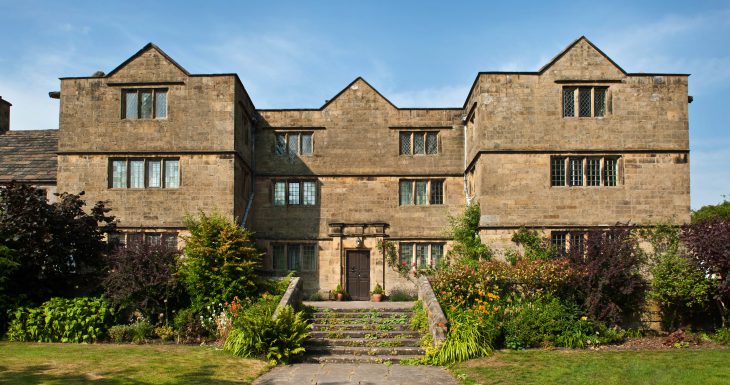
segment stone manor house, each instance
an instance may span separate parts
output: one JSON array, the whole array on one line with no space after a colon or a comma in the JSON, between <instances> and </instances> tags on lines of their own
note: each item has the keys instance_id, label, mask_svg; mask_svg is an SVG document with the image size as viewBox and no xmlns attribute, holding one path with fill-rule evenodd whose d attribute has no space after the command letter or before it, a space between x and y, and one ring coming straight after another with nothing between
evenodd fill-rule
<instances>
[{"instance_id":1,"label":"stone manor house","mask_svg":"<svg viewBox=\"0 0 730 385\"><path fill-rule=\"evenodd\" d=\"M587 39L580 37L537 72L479 72L462 106L445 108L408 108L396 106L359 76L319 108L257 109L236 74L192 74L151 43L107 74L62 78L60 91L50 95L60 99L59 130L33 131L8 131L9 102L0 99L0 183L13 179L40 186L50 191L86 192L87 202L106 200L118 219L122 241L178 244L185 214L215 211L232 216L254 232L258 243L267 253L263 269L276 274L294 271L303 278L306 292L329 292L340 282L354 299L365 299L378 282L388 291L411 284L386 264L377 244L385 238L396 243L401 261L420 268L437 264L449 252L448 216L459 214L469 201L481 204L480 237L496 250L511 246L511 234L521 226L539 229L559 248L580 247L586 230L626 222L642 225L659 222L683 223L689 220L688 74L627 73Z\"/></svg>"}]
</instances>

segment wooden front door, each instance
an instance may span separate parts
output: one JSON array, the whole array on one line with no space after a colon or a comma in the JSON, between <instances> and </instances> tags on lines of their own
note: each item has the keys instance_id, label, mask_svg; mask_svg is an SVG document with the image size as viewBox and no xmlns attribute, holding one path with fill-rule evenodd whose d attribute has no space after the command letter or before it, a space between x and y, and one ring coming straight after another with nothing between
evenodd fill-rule
<instances>
[{"instance_id":1,"label":"wooden front door","mask_svg":"<svg viewBox=\"0 0 730 385\"><path fill-rule=\"evenodd\" d=\"M347 291L353 300L369 300L369 289L370 285L369 276L370 270L369 255L369 251L355 250L347 251L347 259L346 263L347 275Z\"/></svg>"}]
</instances>

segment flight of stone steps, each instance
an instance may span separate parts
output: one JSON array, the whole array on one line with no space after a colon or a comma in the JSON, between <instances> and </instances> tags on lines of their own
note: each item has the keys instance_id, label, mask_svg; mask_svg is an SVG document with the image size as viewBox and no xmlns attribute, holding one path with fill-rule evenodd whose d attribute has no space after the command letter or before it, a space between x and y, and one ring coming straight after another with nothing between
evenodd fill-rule
<instances>
[{"instance_id":1,"label":"flight of stone steps","mask_svg":"<svg viewBox=\"0 0 730 385\"><path fill-rule=\"evenodd\" d=\"M405 303L399 308L358 308L316 307L312 317L313 326L306 344L306 360L310 362L329 363L398 363L404 359L422 358L424 351L420 346L420 334L410 329L411 308Z\"/></svg>"}]
</instances>

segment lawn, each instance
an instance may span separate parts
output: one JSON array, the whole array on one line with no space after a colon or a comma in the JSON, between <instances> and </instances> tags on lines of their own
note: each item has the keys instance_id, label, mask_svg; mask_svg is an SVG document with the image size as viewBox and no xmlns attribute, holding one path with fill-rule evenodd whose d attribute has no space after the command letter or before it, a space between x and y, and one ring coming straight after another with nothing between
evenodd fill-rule
<instances>
[{"instance_id":1,"label":"lawn","mask_svg":"<svg viewBox=\"0 0 730 385\"><path fill-rule=\"evenodd\" d=\"M9 343L0 341L0 384L195 384L247 384L267 370L267 364L259 360L238 358L216 349L208 347L175 345L130 345L96 344L90 345L68 344Z\"/></svg>"},{"instance_id":2,"label":"lawn","mask_svg":"<svg viewBox=\"0 0 730 385\"><path fill-rule=\"evenodd\" d=\"M685 350L627 351L591 351L581 350L559 351L534 350L522 351L501 351L488 358L466 361L451 368L452 372L465 384L562 384L618 384L623 385L644 384L727 384L730 380L730 349L687 349Z\"/></svg>"}]
</instances>

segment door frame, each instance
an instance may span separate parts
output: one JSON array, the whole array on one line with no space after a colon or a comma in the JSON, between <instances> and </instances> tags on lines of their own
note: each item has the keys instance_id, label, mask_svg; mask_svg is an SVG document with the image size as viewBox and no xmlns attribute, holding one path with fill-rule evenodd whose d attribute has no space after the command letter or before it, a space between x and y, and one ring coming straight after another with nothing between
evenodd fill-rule
<instances>
[{"instance_id":1,"label":"door frame","mask_svg":"<svg viewBox=\"0 0 730 385\"><path fill-rule=\"evenodd\" d=\"M365 299L356 299L359 300L369 300L369 292L371 281L370 272L371 274L371 250L366 248L350 248L344 250L345 254L344 273L344 278L343 287L347 290L349 295L352 296L352 293L349 292L349 280L348 276L349 266L349 257L350 253L362 253L367 255L367 266L368 272L367 293Z\"/></svg>"}]
</instances>

